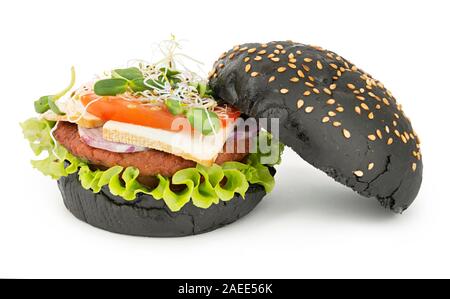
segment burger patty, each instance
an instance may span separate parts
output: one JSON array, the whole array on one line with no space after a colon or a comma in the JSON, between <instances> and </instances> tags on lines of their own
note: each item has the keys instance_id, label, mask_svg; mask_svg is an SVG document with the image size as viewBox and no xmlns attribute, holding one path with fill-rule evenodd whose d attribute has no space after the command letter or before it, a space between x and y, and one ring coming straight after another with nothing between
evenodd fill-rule
<instances>
[{"instance_id":1,"label":"burger patty","mask_svg":"<svg viewBox=\"0 0 450 299\"><path fill-rule=\"evenodd\" d=\"M126 168L131 166L138 168L142 177L155 176L159 174L166 177L170 177L179 170L196 166L196 162L187 160L175 155L156 150L150 149L146 151L133 153L117 153L92 147L85 143L81 138L79 134L77 125L67 122L59 122L54 132L55 139L72 154L77 157L88 161L93 165L105 168L113 167L118 165ZM248 156L248 146L246 146L246 153L219 153L215 163L220 165L229 161L242 161ZM248 140L245 141L248 145Z\"/></svg>"}]
</instances>

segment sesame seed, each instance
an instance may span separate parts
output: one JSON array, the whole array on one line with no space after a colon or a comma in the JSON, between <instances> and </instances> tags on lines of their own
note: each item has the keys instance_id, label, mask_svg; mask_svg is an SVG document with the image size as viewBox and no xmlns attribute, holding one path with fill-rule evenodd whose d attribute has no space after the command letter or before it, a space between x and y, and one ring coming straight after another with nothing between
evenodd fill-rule
<instances>
[{"instance_id":1,"label":"sesame seed","mask_svg":"<svg viewBox=\"0 0 450 299\"><path fill-rule=\"evenodd\" d=\"M271 58L275 57L275 54L271 53L273 54L269 54L267 57L271 59Z\"/></svg>"},{"instance_id":2,"label":"sesame seed","mask_svg":"<svg viewBox=\"0 0 450 299\"><path fill-rule=\"evenodd\" d=\"M238 51L241 51L242 52L247 50L248 48L249 47L246 47L242 48Z\"/></svg>"},{"instance_id":3,"label":"sesame seed","mask_svg":"<svg viewBox=\"0 0 450 299\"><path fill-rule=\"evenodd\" d=\"M325 123L329 121L330 119L330 118L326 116L327 117L323 117L322 119L322 123Z\"/></svg>"},{"instance_id":4,"label":"sesame seed","mask_svg":"<svg viewBox=\"0 0 450 299\"><path fill-rule=\"evenodd\" d=\"M381 109L381 105L378 104L374 107L378 110L380 110Z\"/></svg>"},{"instance_id":5,"label":"sesame seed","mask_svg":"<svg viewBox=\"0 0 450 299\"><path fill-rule=\"evenodd\" d=\"M296 54L301 55L302 53L302 51L298 50L297 49Z\"/></svg>"},{"instance_id":6,"label":"sesame seed","mask_svg":"<svg viewBox=\"0 0 450 299\"><path fill-rule=\"evenodd\" d=\"M336 84L331 84L330 87L331 90L335 90L337 86Z\"/></svg>"},{"instance_id":7,"label":"sesame seed","mask_svg":"<svg viewBox=\"0 0 450 299\"><path fill-rule=\"evenodd\" d=\"M303 94L303 95L308 96L312 93L309 91L305 91Z\"/></svg>"},{"instance_id":8,"label":"sesame seed","mask_svg":"<svg viewBox=\"0 0 450 299\"><path fill-rule=\"evenodd\" d=\"M323 69L323 65L322 64L318 59L317 63L317 67L320 71L321 70Z\"/></svg>"},{"instance_id":9,"label":"sesame seed","mask_svg":"<svg viewBox=\"0 0 450 299\"><path fill-rule=\"evenodd\" d=\"M364 176L364 175L363 171L359 170L357 170L353 172L354 175L358 177L360 177Z\"/></svg>"},{"instance_id":10,"label":"sesame seed","mask_svg":"<svg viewBox=\"0 0 450 299\"><path fill-rule=\"evenodd\" d=\"M417 168L417 164L415 163L413 163L412 166L412 170L415 172Z\"/></svg>"},{"instance_id":11,"label":"sesame seed","mask_svg":"<svg viewBox=\"0 0 450 299\"><path fill-rule=\"evenodd\" d=\"M248 63L245 67L245 72L249 73L248 72L250 71L251 67L250 63L249 65Z\"/></svg>"},{"instance_id":12,"label":"sesame seed","mask_svg":"<svg viewBox=\"0 0 450 299\"><path fill-rule=\"evenodd\" d=\"M279 53L280 55L280 51L277 49L273 51L275 52L274 53L278 55Z\"/></svg>"},{"instance_id":13,"label":"sesame seed","mask_svg":"<svg viewBox=\"0 0 450 299\"><path fill-rule=\"evenodd\" d=\"M389 135L390 131L390 130L388 126L386 124L385 129L386 133L388 133Z\"/></svg>"},{"instance_id":14,"label":"sesame seed","mask_svg":"<svg viewBox=\"0 0 450 299\"><path fill-rule=\"evenodd\" d=\"M313 91L314 93L319 94L320 94L320 91L316 88L314 88Z\"/></svg>"},{"instance_id":15,"label":"sesame seed","mask_svg":"<svg viewBox=\"0 0 450 299\"><path fill-rule=\"evenodd\" d=\"M255 77L259 75L259 73L257 72L252 72L251 75L251 77Z\"/></svg>"},{"instance_id":16,"label":"sesame seed","mask_svg":"<svg viewBox=\"0 0 450 299\"><path fill-rule=\"evenodd\" d=\"M372 170L373 169L375 164L373 163L369 163L368 168L368 170Z\"/></svg>"},{"instance_id":17,"label":"sesame seed","mask_svg":"<svg viewBox=\"0 0 450 299\"><path fill-rule=\"evenodd\" d=\"M305 102L301 99L300 98L297 102L297 108L300 109L303 107L304 103Z\"/></svg>"},{"instance_id":18,"label":"sesame seed","mask_svg":"<svg viewBox=\"0 0 450 299\"><path fill-rule=\"evenodd\" d=\"M361 114L361 110L360 107L356 106L355 108L355 112L358 114Z\"/></svg>"},{"instance_id":19,"label":"sesame seed","mask_svg":"<svg viewBox=\"0 0 450 299\"><path fill-rule=\"evenodd\" d=\"M268 82L271 82L275 80L277 78L274 76L272 76L270 77Z\"/></svg>"},{"instance_id":20,"label":"sesame seed","mask_svg":"<svg viewBox=\"0 0 450 299\"><path fill-rule=\"evenodd\" d=\"M288 56L289 59L293 59L295 57L293 53L290 53Z\"/></svg>"},{"instance_id":21,"label":"sesame seed","mask_svg":"<svg viewBox=\"0 0 450 299\"><path fill-rule=\"evenodd\" d=\"M280 73L281 73L287 70L286 69L285 67L280 67L276 70Z\"/></svg>"},{"instance_id":22,"label":"sesame seed","mask_svg":"<svg viewBox=\"0 0 450 299\"><path fill-rule=\"evenodd\" d=\"M229 56L229 59L233 59L235 55L235 53L231 53Z\"/></svg>"},{"instance_id":23,"label":"sesame seed","mask_svg":"<svg viewBox=\"0 0 450 299\"><path fill-rule=\"evenodd\" d=\"M223 68L225 66L222 62L220 65L219 63L219 68Z\"/></svg>"},{"instance_id":24,"label":"sesame seed","mask_svg":"<svg viewBox=\"0 0 450 299\"><path fill-rule=\"evenodd\" d=\"M331 118L332 117L336 116L336 113L333 111L329 111L328 114Z\"/></svg>"},{"instance_id":25,"label":"sesame seed","mask_svg":"<svg viewBox=\"0 0 450 299\"><path fill-rule=\"evenodd\" d=\"M348 88L353 90L354 89L356 88L355 85L354 85L350 83L348 84L347 85Z\"/></svg>"},{"instance_id":26,"label":"sesame seed","mask_svg":"<svg viewBox=\"0 0 450 299\"><path fill-rule=\"evenodd\" d=\"M313 86L315 85L310 82L305 82L305 85L309 87L315 87Z\"/></svg>"},{"instance_id":27,"label":"sesame seed","mask_svg":"<svg viewBox=\"0 0 450 299\"><path fill-rule=\"evenodd\" d=\"M384 103L385 104L388 106L390 105L389 101L385 98L382 99Z\"/></svg>"},{"instance_id":28,"label":"sesame seed","mask_svg":"<svg viewBox=\"0 0 450 299\"><path fill-rule=\"evenodd\" d=\"M310 58L304 58L304 61L308 63L314 61Z\"/></svg>"},{"instance_id":29,"label":"sesame seed","mask_svg":"<svg viewBox=\"0 0 450 299\"><path fill-rule=\"evenodd\" d=\"M305 78L305 77L304 73L300 70L298 70L297 73L300 78Z\"/></svg>"},{"instance_id":30,"label":"sesame seed","mask_svg":"<svg viewBox=\"0 0 450 299\"><path fill-rule=\"evenodd\" d=\"M298 67L296 65L292 63L288 63L288 66L293 69L296 69Z\"/></svg>"},{"instance_id":31,"label":"sesame seed","mask_svg":"<svg viewBox=\"0 0 450 299\"><path fill-rule=\"evenodd\" d=\"M297 61L297 59L293 58L288 60L290 61L288 62L292 63L296 63Z\"/></svg>"},{"instance_id":32,"label":"sesame seed","mask_svg":"<svg viewBox=\"0 0 450 299\"><path fill-rule=\"evenodd\" d=\"M401 138L404 144L405 143L406 145L407 141L404 135L401 135Z\"/></svg>"},{"instance_id":33,"label":"sesame seed","mask_svg":"<svg viewBox=\"0 0 450 299\"><path fill-rule=\"evenodd\" d=\"M259 56L257 56L253 59L256 61L258 61L262 60L262 57L258 55Z\"/></svg>"},{"instance_id":34,"label":"sesame seed","mask_svg":"<svg viewBox=\"0 0 450 299\"><path fill-rule=\"evenodd\" d=\"M307 65L302 64L303 69L307 72L311 71L310 70L310 66L309 68Z\"/></svg>"},{"instance_id":35,"label":"sesame seed","mask_svg":"<svg viewBox=\"0 0 450 299\"><path fill-rule=\"evenodd\" d=\"M241 46L235 46L233 49L233 51L238 51L240 47Z\"/></svg>"},{"instance_id":36,"label":"sesame seed","mask_svg":"<svg viewBox=\"0 0 450 299\"><path fill-rule=\"evenodd\" d=\"M244 60L244 62L248 62L250 59L250 57L245 57Z\"/></svg>"},{"instance_id":37,"label":"sesame seed","mask_svg":"<svg viewBox=\"0 0 450 299\"><path fill-rule=\"evenodd\" d=\"M266 50L262 50L260 51L256 54L263 55L267 53L267 51Z\"/></svg>"},{"instance_id":38,"label":"sesame seed","mask_svg":"<svg viewBox=\"0 0 450 299\"><path fill-rule=\"evenodd\" d=\"M262 44L261 47L264 48L268 47L268 45L266 44Z\"/></svg>"},{"instance_id":39,"label":"sesame seed","mask_svg":"<svg viewBox=\"0 0 450 299\"><path fill-rule=\"evenodd\" d=\"M393 138L389 138L387 142L388 145L391 145L393 142L394 141Z\"/></svg>"},{"instance_id":40,"label":"sesame seed","mask_svg":"<svg viewBox=\"0 0 450 299\"><path fill-rule=\"evenodd\" d=\"M376 140L376 136L372 134L370 135L368 135L368 139L372 141L375 141Z\"/></svg>"},{"instance_id":41,"label":"sesame seed","mask_svg":"<svg viewBox=\"0 0 450 299\"><path fill-rule=\"evenodd\" d=\"M332 67L332 68L337 70L338 68L339 67L335 64L333 63L329 65Z\"/></svg>"},{"instance_id":42,"label":"sesame seed","mask_svg":"<svg viewBox=\"0 0 450 299\"><path fill-rule=\"evenodd\" d=\"M283 89L280 89L280 93L285 94L286 94L290 91L289 90L285 88L281 88Z\"/></svg>"},{"instance_id":43,"label":"sesame seed","mask_svg":"<svg viewBox=\"0 0 450 299\"><path fill-rule=\"evenodd\" d=\"M275 62L279 62L280 60L281 59L277 57L274 57L270 59Z\"/></svg>"},{"instance_id":44,"label":"sesame seed","mask_svg":"<svg viewBox=\"0 0 450 299\"><path fill-rule=\"evenodd\" d=\"M349 139L351 137L351 133L346 129L342 129L344 130L342 131L345 138Z\"/></svg>"},{"instance_id":45,"label":"sesame seed","mask_svg":"<svg viewBox=\"0 0 450 299\"><path fill-rule=\"evenodd\" d=\"M332 95L332 93L328 88L324 88L323 90L326 94L331 95Z\"/></svg>"},{"instance_id":46,"label":"sesame seed","mask_svg":"<svg viewBox=\"0 0 450 299\"><path fill-rule=\"evenodd\" d=\"M255 52L257 49L256 48L252 48L248 50L248 54L249 52L250 54Z\"/></svg>"},{"instance_id":47,"label":"sesame seed","mask_svg":"<svg viewBox=\"0 0 450 299\"><path fill-rule=\"evenodd\" d=\"M326 103L330 105L336 104L334 103L337 102L333 99L329 99L329 101L328 99Z\"/></svg>"},{"instance_id":48,"label":"sesame seed","mask_svg":"<svg viewBox=\"0 0 450 299\"><path fill-rule=\"evenodd\" d=\"M297 82L301 80L297 77L293 77L291 78L290 79L291 82Z\"/></svg>"},{"instance_id":49,"label":"sesame seed","mask_svg":"<svg viewBox=\"0 0 450 299\"><path fill-rule=\"evenodd\" d=\"M405 139L406 138L409 142L410 139L409 134L406 132L404 132Z\"/></svg>"},{"instance_id":50,"label":"sesame seed","mask_svg":"<svg viewBox=\"0 0 450 299\"><path fill-rule=\"evenodd\" d=\"M369 108L367 104L363 103L361 103L361 107L365 110L369 110Z\"/></svg>"},{"instance_id":51,"label":"sesame seed","mask_svg":"<svg viewBox=\"0 0 450 299\"><path fill-rule=\"evenodd\" d=\"M368 118L372 120L373 118L374 120L374 114L375 113L371 112L368 114Z\"/></svg>"},{"instance_id":52,"label":"sesame seed","mask_svg":"<svg viewBox=\"0 0 450 299\"><path fill-rule=\"evenodd\" d=\"M333 126L336 127L337 127L341 126L341 122L335 121L334 123L333 121Z\"/></svg>"},{"instance_id":53,"label":"sesame seed","mask_svg":"<svg viewBox=\"0 0 450 299\"><path fill-rule=\"evenodd\" d=\"M361 101L365 101L365 98L362 96L356 96L357 99Z\"/></svg>"},{"instance_id":54,"label":"sesame seed","mask_svg":"<svg viewBox=\"0 0 450 299\"><path fill-rule=\"evenodd\" d=\"M377 136L381 139L382 139L382 135L381 130L377 129L376 132Z\"/></svg>"},{"instance_id":55,"label":"sesame seed","mask_svg":"<svg viewBox=\"0 0 450 299\"><path fill-rule=\"evenodd\" d=\"M340 112L344 112L344 107L340 106L341 107L338 107L337 106L336 111Z\"/></svg>"},{"instance_id":56,"label":"sesame seed","mask_svg":"<svg viewBox=\"0 0 450 299\"><path fill-rule=\"evenodd\" d=\"M307 113L311 113L314 109L314 107L310 106L309 106L305 108L305 112Z\"/></svg>"},{"instance_id":57,"label":"sesame seed","mask_svg":"<svg viewBox=\"0 0 450 299\"><path fill-rule=\"evenodd\" d=\"M276 44L276 47L277 49L282 50L283 48L283 46L278 44L277 46Z\"/></svg>"}]
</instances>

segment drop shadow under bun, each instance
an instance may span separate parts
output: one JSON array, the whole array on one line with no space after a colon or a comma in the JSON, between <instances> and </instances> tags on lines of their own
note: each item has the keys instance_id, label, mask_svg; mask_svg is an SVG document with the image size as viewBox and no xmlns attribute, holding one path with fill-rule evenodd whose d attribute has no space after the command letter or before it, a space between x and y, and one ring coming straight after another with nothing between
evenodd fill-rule
<instances>
[{"instance_id":1,"label":"drop shadow under bun","mask_svg":"<svg viewBox=\"0 0 450 299\"><path fill-rule=\"evenodd\" d=\"M256 118L278 118L280 122L280 140L295 150L301 157L339 182L367 197L376 197L383 206L400 213L409 207L418 193L422 179L422 158L419 139L411 124L393 95L383 84L347 60L333 52L321 48L288 41L264 43L250 43L237 46L221 55L210 74L210 83L216 95L226 102L239 108L243 113Z\"/></svg>"}]
</instances>

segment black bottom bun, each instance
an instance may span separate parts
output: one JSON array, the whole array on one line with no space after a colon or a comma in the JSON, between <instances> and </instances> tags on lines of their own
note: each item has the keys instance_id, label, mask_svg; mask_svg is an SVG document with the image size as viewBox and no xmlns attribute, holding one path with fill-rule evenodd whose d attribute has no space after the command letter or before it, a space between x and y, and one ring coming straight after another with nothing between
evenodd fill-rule
<instances>
[{"instance_id":1,"label":"black bottom bun","mask_svg":"<svg viewBox=\"0 0 450 299\"><path fill-rule=\"evenodd\" d=\"M155 200L151 195L140 194L137 199L131 202L126 202L120 197L112 195L106 186L97 194L83 188L78 178L78 174L73 174L58 180L58 184L66 207L76 218L91 225L111 232L129 235L151 237L178 237L199 234L211 231L231 223L244 216L254 209L266 194L263 187L259 185L250 185L245 200L239 195L227 202L220 201L218 205L213 205L207 209L196 208L191 202L187 204L178 212L171 212L162 200Z\"/></svg>"}]
</instances>

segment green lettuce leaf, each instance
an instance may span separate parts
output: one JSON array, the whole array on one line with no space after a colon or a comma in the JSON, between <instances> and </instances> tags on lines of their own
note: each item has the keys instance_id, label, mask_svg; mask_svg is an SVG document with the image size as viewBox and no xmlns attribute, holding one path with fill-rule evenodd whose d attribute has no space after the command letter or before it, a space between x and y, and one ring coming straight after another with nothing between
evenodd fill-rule
<instances>
[{"instance_id":1,"label":"green lettuce leaf","mask_svg":"<svg viewBox=\"0 0 450 299\"><path fill-rule=\"evenodd\" d=\"M22 128L24 136L29 142L31 148L36 156L44 155L44 158L40 160L32 160L31 162L32 166L40 171L45 175L47 175L55 179L77 172L79 167L83 162L79 159L71 154L63 147L56 143L52 138L50 133L55 123L36 118L31 118L20 124ZM65 166L65 160L67 164Z\"/></svg>"},{"instance_id":2,"label":"green lettuce leaf","mask_svg":"<svg viewBox=\"0 0 450 299\"><path fill-rule=\"evenodd\" d=\"M141 193L152 195L157 200L163 200L172 212L177 212L190 201L197 207L206 209L214 204L218 204L220 200L227 201L233 198L236 193L244 198L250 184L258 184L264 187L267 193L272 191L275 183L268 167L260 163L260 153L250 154L247 163L235 162L227 162L220 166L215 164L209 168L198 164L195 168L189 168L181 170L175 173L171 179L158 175L159 183L154 189L150 190L138 182L139 170L133 167L114 166L106 170L93 170L82 160L72 155L63 147L54 141L51 135L51 130L55 124L42 119L32 118L21 124L24 136L28 140L33 151L37 155L46 154L42 160L33 160L32 165L44 174L56 179L69 175L78 171L78 176L82 187L95 193L100 192L103 187L107 186L113 195L120 196L125 200L132 201ZM275 160L279 161L279 156Z\"/></svg>"}]
</instances>

